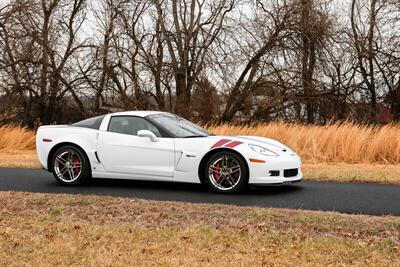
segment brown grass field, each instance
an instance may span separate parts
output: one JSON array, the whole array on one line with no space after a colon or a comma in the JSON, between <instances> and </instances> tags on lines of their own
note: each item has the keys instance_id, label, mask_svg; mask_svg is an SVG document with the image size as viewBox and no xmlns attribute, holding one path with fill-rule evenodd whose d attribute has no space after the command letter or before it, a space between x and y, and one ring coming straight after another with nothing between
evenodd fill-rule
<instances>
[{"instance_id":1,"label":"brown grass field","mask_svg":"<svg viewBox=\"0 0 400 267\"><path fill-rule=\"evenodd\" d=\"M12 152L19 151L23 152L24 151L35 150L35 132L22 127L13 125L9 125L0 127L0 152L6 152L10 151Z\"/></svg>"},{"instance_id":2,"label":"brown grass field","mask_svg":"<svg viewBox=\"0 0 400 267\"><path fill-rule=\"evenodd\" d=\"M240 207L222 205L207 205L170 202L161 202L100 196L58 195L4 192L0 192L0 266L180 266L350 266L400 266L400 217L382 217L338 214L340 213Z\"/></svg>"}]
</instances>

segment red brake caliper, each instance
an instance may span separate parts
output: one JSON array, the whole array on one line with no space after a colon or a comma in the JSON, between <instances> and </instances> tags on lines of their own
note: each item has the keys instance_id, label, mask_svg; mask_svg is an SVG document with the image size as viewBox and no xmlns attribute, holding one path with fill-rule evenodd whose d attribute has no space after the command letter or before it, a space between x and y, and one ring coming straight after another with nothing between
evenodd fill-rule
<instances>
[{"instance_id":1,"label":"red brake caliper","mask_svg":"<svg viewBox=\"0 0 400 267\"><path fill-rule=\"evenodd\" d=\"M214 170L214 175L216 182L219 182L220 178L220 175L218 170ZM219 169L219 161L214 167L217 169Z\"/></svg>"},{"instance_id":2,"label":"red brake caliper","mask_svg":"<svg viewBox=\"0 0 400 267\"><path fill-rule=\"evenodd\" d=\"M77 165L74 169L76 175L78 175L80 171L81 167L79 165L81 162L79 158L77 156L74 161L75 164Z\"/></svg>"}]
</instances>

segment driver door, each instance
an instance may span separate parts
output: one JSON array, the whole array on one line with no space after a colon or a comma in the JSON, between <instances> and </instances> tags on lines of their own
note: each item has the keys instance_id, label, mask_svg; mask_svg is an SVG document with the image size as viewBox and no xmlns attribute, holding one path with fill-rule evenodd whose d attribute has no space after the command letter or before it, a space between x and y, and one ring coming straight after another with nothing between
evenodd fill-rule
<instances>
[{"instance_id":1,"label":"driver door","mask_svg":"<svg viewBox=\"0 0 400 267\"><path fill-rule=\"evenodd\" d=\"M156 176L160 178L172 179L174 172L174 155L175 151L173 138L163 138L157 128L148 121L141 117L129 116L111 116L107 131L100 131L98 141L98 152L99 158L106 171L117 173L131 174L144 176ZM138 130L148 130L154 133L158 138L157 143L149 139L151 138L137 136Z\"/></svg>"}]
</instances>

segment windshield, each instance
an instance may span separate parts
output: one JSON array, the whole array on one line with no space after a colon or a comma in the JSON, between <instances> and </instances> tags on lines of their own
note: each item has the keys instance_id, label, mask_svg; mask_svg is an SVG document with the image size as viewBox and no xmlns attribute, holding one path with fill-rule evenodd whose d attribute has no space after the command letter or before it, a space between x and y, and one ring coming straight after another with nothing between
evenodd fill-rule
<instances>
[{"instance_id":1,"label":"windshield","mask_svg":"<svg viewBox=\"0 0 400 267\"><path fill-rule=\"evenodd\" d=\"M203 137L213 135L209 132L195 124L183 118L173 114L164 113L162 114L156 114L147 116L148 119L165 129L169 132L175 137L180 138Z\"/></svg>"}]
</instances>

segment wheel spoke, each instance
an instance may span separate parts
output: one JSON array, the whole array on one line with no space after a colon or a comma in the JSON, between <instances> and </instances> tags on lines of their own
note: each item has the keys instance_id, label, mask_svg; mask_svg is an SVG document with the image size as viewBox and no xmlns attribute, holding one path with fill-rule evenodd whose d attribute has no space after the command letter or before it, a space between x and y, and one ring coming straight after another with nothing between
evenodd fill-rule
<instances>
[{"instance_id":1,"label":"wheel spoke","mask_svg":"<svg viewBox=\"0 0 400 267\"><path fill-rule=\"evenodd\" d=\"M60 155L56 157L56 159L58 162L64 166L66 165L67 161L64 159L60 156Z\"/></svg>"},{"instance_id":2,"label":"wheel spoke","mask_svg":"<svg viewBox=\"0 0 400 267\"><path fill-rule=\"evenodd\" d=\"M214 172L214 171L219 172L223 169L221 167L211 166L210 165L210 170Z\"/></svg>"},{"instance_id":3,"label":"wheel spoke","mask_svg":"<svg viewBox=\"0 0 400 267\"><path fill-rule=\"evenodd\" d=\"M228 157L226 156L224 156L224 162L223 166L224 168L228 168Z\"/></svg>"},{"instance_id":4,"label":"wheel spoke","mask_svg":"<svg viewBox=\"0 0 400 267\"><path fill-rule=\"evenodd\" d=\"M73 179L74 181L76 177L76 175L73 168L71 166L71 172Z\"/></svg>"},{"instance_id":5,"label":"wheel spoke","mask_svg":"<svg viewBox=\"0 0 400 267\"><path fill-rule=\"evenodd\" d=\"M72 172L74 173L74 177L77 177L75 176L79 175L80 171L80 167L72 167Z\"/></svg>"},{"instance_id":6,"label":"wheel spoke","mask_svg":"<svg viewBox=\"0 0 400 267\"><path fill-rule=\"evenodd\" d=\"M73 171L71 168L68 168L68 172L71 182L74 178Z\"/></svg>"},{"instance_id":7,"label":"wheel spoke","mask_svg":"<svg viewBox=\"0 0 400 267\"><path fill-rule=\"evenodd\" d=\"M231 180L231 176L228 176L230 177L226 177L228 178L226 179L232 187L234 184Z\"/></svg>"},{"instance_id":8,"label":"wheel spoke","mask_svg":"<svg viewBox=\"0 0 400 267\"><path fill-rule=\"evenodd\" d=\"M82 163L73 163L71 164L72 168L74 168L81 167L82 165Z\"/></svg>"},{"instance_id":9,"label":"wheel spoke","mask_svg":"<svg viewBox=\"0 0 400 267\"><path fill-rule=\"evenodd\" d=\"M221 184L226 180L226 176L221 176L220 180L217 182L219 185L223 185Z\"/></svg>"},{"instance_id":10,"label":"wheel spoke","mask_svg":"<svg viewBox=\"0 0 400 267\"><path fill-rule=\"evenodd\" d=\"M241 167L238 165L230 168L229 169L231 174L236 173L234 172L240 171Z\"/></svg>"},{"instance_id":11,"label":"wheel spoke","mask_svg":"<svg viewBox=\"0 0 400 267\"><path fill-rule=\"evenodd\" d=\"M64 168L60 170L60 174L63 178L64 174L69 170L67 169L69 168L65 167Z\"/></svg>"}]
</instances>

